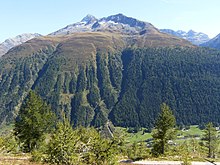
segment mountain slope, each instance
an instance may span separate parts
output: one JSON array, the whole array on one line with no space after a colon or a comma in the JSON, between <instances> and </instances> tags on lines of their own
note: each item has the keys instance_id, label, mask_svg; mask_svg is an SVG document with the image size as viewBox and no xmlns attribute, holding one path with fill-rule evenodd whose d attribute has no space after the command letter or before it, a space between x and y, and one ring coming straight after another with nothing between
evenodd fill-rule
<instances>
[{"instance_id":1,"label":"mountain slope","mask_svg":"<svg viewBox=\"0 0 220 165\"><path fill-rule=\"evenodd\" d=\"M0 57L6 53L7 53L8 50L27 41L33 38L41 36L40 34L34 33L35 34L28 33L24 33L26 34L22 34L17 36L13 38L10 38L6 40L2 43L0 45Z\"/></svg>"},{"instance_id":2,"label":"mountain slope","mask_svg":"<svg viewBox=\"0 0 220 165\"><path fill-rule=\"evenodd\" d=\"M205 43L201 44L201 46L203 46L213 48L220 49L220 34L217 35L217 36Z\"/></svg>"},{"instance_id":3,"label":"mountain slope","mask_svg":"<svg viewBox=\"0 0 220 165\"><path fill-rule=\"evenodd\" d=\"M220 80L219 76L220 66L220 52L213 50L198 48L145 48L139 49L129 49L122 52L123 74L120 96L110 115L110 117L115 125L118 125L126 127L131 126L143 126L152 127L156 117L159 112L161 103L166 102L174 111L178 123L191 124L197 124L210 121L219 123L218 116L220 112L218 108L219 104Z\"/></svg>"},{"instance_id":4,"label":"mountain slope","mask_svg":"<svg viewBox=\"0 0 220 165\"><path fill-rule=\"evenodd\" d=\"M141 126L150 127L156 117L159 110L159 105L163 102L167 102L175 111L178 123L182 122L186 124L194 124L211 120L219 122L217 117L220 113L215 107L219 106L215 100L219 100L220 70L220 56L218 51L211 50L187 46L176 47L171 44L172 38L166 47L162 48L154 47L150 48L148 43L150 38L146 39L140 35L131 37L136 40L136 44L131 47L130 43L132 43L130 36L113 33L94 32L90 33L76 33L62 37L54 37L50 36L33 39L23 44L12 49L0 59L0 122L10 122L16 114L20 104L30 89L34 90L50 102L54 110L58 113L63 109L70 117L72 122L75 126L80 125L88 126L91 125L98 126L103 125L109 118L115 125L126 126ZM155 38L151 37L152 41L156 43Z\"/></svg>"},{"instance_id":5,"label":"mountain slope","mask_svg":"<svg viewBox=\"0 0 220 165\"><path fill-rule=\"evenodd\" d=\"M187 40L196 45L199 45L206 42L210 40L210 37L209 39L208 35L205 34L200 32L196 32L192 30L191 30L187 32L180 30L176 31L169 29L160 29L161 32L173 35Z\"/></svg>"},{"instance_id":6,"label":"mountain slope","mask_svg":"<svg viewBox=\"0 0 220 165\"><path fill-rule=\"evenodd\" d=\"M196 47L186 40L173 36L159 32L153 25L139 22L135 19L119 15L107 17L98 21L100 30L89 32L75 32L63 35L59 34L35 38L11 49L0 59L0 123L10 123L16 115L21 103L31 89L35 91L51 104L53 110L58 114L63 110L70 118L73 125L93 126L97 127L103 125L110 119L115 125L128 127L133 126L138 126L151 127L159 111L159 107L162 102L166 102L173 109L178 123L191 124L197 124L210 121L215 122L220 122L219 100L220 86L220 52L216 50ZM83 22L98 22L94 17L88 16Z\"/></svg>"},{"instance_id":7,"label":"mountain slope","mask_svg":"<svg viewBox=\"0 0 220 165\"><path fill-rule=\"evenodd\" d=\"M68 112L70 112L73 106L76 106L73 104L74 96L81 97L78 99L92 100L97 97L95 93L99 91L101 96L96 99L100 100L100 106L107 107L103 109L107 109L111 107L114 101L106 98L110 97L114 97L111 99L115 100L119 89L115 89L115 86L120 87L120 78L121 73L117 70L122 68L120 57L121 51L127 47L143 47L148 46L155 47L159 44L162 46L175 46L179 45L193 47L190 43L180 39L169 37L166 35L132 35L124 35L116 33L100 32L91 32L89 33L75 33L63 36L52 36L40 37L30 40L23 44L11 49L1 58L0 63L0 117L1 121L11 121L22 100L31 88L37 91L52 104L55 110L61 105L64 104L67 109L68 106ZM115 65L109 72L105 63L111 63ZM118 78L109 77L103 78L102 77L109 74L112 75L118 75ZM89 80L91 88L88 91L84 89ZM65 92L60 92L60 87L64 85L66 87ZM82 90L85 91L78 96L74 93ZM104 99L110 100L103 105L102 100ZM90 103L95 107L97 100ZM88 104L86 100L82 103L76 105L81 106L81 104ZM114 93L110 96L109 89ZM107 112L103 112L105 117L106 120ZM87 122L90 124L95 122L93 121ZM87 107L91 110L91 105ZM106 90L104 85L107 85Z\"/></svg>"}]
</instances>

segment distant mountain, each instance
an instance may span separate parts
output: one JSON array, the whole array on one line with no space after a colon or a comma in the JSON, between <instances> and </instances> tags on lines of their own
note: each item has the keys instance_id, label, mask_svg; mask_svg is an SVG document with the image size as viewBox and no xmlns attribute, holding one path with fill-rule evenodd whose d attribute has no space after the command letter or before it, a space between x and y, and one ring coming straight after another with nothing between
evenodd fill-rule
<instances>
[{"instance_id":1,"label":"distant mountain","mask_svg":"<svg viewBox=\"0 0 220 165\"><path fill-rule=\"evenodd\" d=\"M120 14L115 14L117 15L113 15L99 19L91 15L88 15L81 20L81 21L67 26L54 32L49 34L48 36L58 37L63 36L61 37L67 36L71 34L77 33L94 32L102 32L113 33L121 35L123 35L123 40L127 40L125 42L129 45L138 45L154 47L158 46L158 45L162 47L165 46L180 46L180 45L184 46L189 45L187 46L192 46L191 43L175 36L171 36L165 33L162 33L155 27L150 23L138 20L134 18L125 16L126 15Z\"/></svg>"},{"instance_id":2,"label":"distant mountain","mask_svg":"<svg viewBox=\"0 0 220 165\"><path fill-rule=\"evenodd\" d=\"M206 42L210 40L210 37L209 39L208 35L205 34L200 32L196 32L192 30L190 30L187 32L180 30L176 31L169 29L160 29L161 32L173 35L187 40L196 45L199 45Z\"/></svg>"},{"instance_id":3,"label":"distant mountain","mask_svg":"<svg viewBox=\"0 0 220 165\"><path fill-rule=\"evenodd\" d=\"M25 33L20 35L19 35L13 38L6 39L5 41L0 44L0 57L6 53L7 53L7 51L13 47L14 47L23 43L33 38L41 36L40 34L34 33L35 34L29 33Z\"/></svg>"},{"instance_id":4,"label":"distant mountain","mask_svg":"<svg viewBox=\"0 0 220 165\"><path fill-rule=\"evenodd\" d=\"M61 29L50 34L48 35L66 35L71 33L80 32L91 32L100 31L105 32L103 31L115 32L119 32L125 34L136 34L150 32L158 32L158 31L154 26L149 23L141 21L138 20L134 18L128 17L122 14L116 14L118 15L113 15L111 16L98 19L91 15L88 15L80 21L80 22L69 25L64 28Z\"/></svg>"},{"instance_id":5,"label":"distant mountain","mask_svg":"<svg viewBox=\"0 0 220 165\"><path fill-rule=\"evenodd\" d=\"M220 34L217 35L217 36L207 42L200 45L201 46L203 46L213 48L220 49Z\"/></svg>"}]
</instances>

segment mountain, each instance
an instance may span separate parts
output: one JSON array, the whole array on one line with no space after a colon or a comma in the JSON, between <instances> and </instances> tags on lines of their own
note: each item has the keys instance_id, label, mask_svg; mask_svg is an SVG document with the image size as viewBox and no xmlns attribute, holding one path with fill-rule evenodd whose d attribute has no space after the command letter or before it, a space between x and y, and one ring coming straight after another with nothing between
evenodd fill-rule
<instances>
[{"instance_id":1,"label":"mountain","mask_svg":"<svg viewBox=\"0 0 220 165\"><path fill-rule=\"evenodd\" d=\"M180 30L176 31L169 29L160 29L161 32L173 35L187 40L196 45L199 45L206 42L210 40L210 37L209 39L208 35L205 34L200 32L196 32L192 30L190 30L187 32Z\"/></svg>"},{"instance_id":2,"label":"mountain","mask_svg":"<svg viewBox=\"0 0 220 165\"><path fill-rule=\"evenodd\" d=\"M17 36L13 38L6 39L4 42L0 43L0 57L6 53L7 53L8 50L27 41L33 38L41 36L40 34L34 33L35 34L29 33L24 33L26 34L22 34Z\"/></svg>"},{"instance_id":3,"label":"mountain","mask_svg":"<svg viewBox=\"0 0 220 165\"><path fill-rule=\"evenodd\" d=\"M122 14L116 14L118 15L113 15L111 16L98 19L91 15L88 15L80 21L80 22L69 25L64 28L50 34L51 35L64 35L77 32L94 32L101 31L106 32L104 31L113 32L119 32L125 34L136 34L149 32L153 32L158 33L158 30L149 23L137 20L137 19L125 16Z\"/></svg>"},{"instance_id":4,"label":"mountain","mask_svg":"<svg viewBox=\"0 0 220 165\"><path fill-rule=\"evenodd\" d=\"M217 36L207 42L206 42L202 44L201 45L201 46L213 48L220 49L220 34L217 35Z\"/></svg>"},{"instance_id":5,"label":"mountain","mask_svg":"<svg viewBox=\"0 0 220 165\"><path fill-rule=\"evenodd\" d=\"M0 123L8 123L12 122L17 113L22 102L30 90L34 90L44 99L50 103L54 112L59 115L62 110L66 113L74 126L103 126L109 119L115 126L134 127L151 127L155 120L160 109L160 103L165 102L173 109L178 123L189 124L197 124L210 121L219 123L220 107L219 97L220 89L220 52L214 49L202 48L193 45L189 42L183 39L160 32L152 25L120 14L107 17L98 20L92 16L88 16L77 24L84 27L89 26L96 31L77 31L72 29L77 29L76 24L57 31L57 33L46 36L37 37L11 49L3 56L0 59ZM86 24L81 22L88 22L88 26Z\"/></svg>"},{"instance_id":6,"label":"mountain","mask_svg":"<svg viewBox=\"0 0 220 165\"><path fill-rule=\"evenodd\" d=\"M77 33L83 33L88 32L86 33L97 32L112 33L116 33L123 36L123 40L127 40L125 41L128 45L132 45L153 46L159 46L157 45L164 46L193 46L190 44L191 43L176 37L168 35L164 33L162 33L155 27L151 24L147 22L140 21L134 18L125 16L126 15L120 14L110 16L99 19L98 19L91 15L88 15L81 20L81 21L67 26L54 32L49 34L48 36L55 37L63 36L72 34Z\"/></svg>"},{"instance_id":7,"label":"mountain","mask_svg":"<svg viewBox=\"0 0 220 165\"><path fill-rule=\"evenodd\" d=\"M87 16L83 18L80 22L69 25L64 28L61 29L57 31L50 34L48 35L67 35L71 33L78 32L88 32L92 31L92 26L98 19L97 20L94 16L90 15L87 15Z\"/></svg>"}]
</instances>

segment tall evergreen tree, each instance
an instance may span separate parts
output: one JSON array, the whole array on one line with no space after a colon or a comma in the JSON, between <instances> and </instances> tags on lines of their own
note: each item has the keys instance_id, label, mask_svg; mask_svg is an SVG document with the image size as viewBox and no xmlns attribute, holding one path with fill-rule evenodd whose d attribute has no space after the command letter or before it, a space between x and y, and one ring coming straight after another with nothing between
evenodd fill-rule
<instances>
[{"instance_id":1,"label":"tall evergreen tree","mask_svg":"<svg viewBox=\"0 0 220 165\"><path fill-rule=\"evenodd\" d=\"M152 150L153 154L157 155L164 154L165 150L165 146L167 145L167 142L175 137L175 129L174 129L176 122L175 117L172 112L169 106L164 103L161 106L161 112L158 117L155 124L155 128L153 132L154 145Z\"/></svg>"},{"instance_id":2,"label":"tall evergreen tree","mask_svg":"<svg viewBox=\"0 0 220 165\"><path fill-rule=\"evenodd\" d=\"M208 157L213 158L215 158L215 155L217 151L216 151L218 147L218 133L214 126L213 127L213 123L209 122L211 123L208 123L205 127L204 133L205 132L203 139L206 143L206 147L208 148Z\"/></svg>"},{"instance_id":3,"label":"tall evergreen tree","mask_svg":"<svg viewBox=\"0 0 220 165\"><path fill-rule=\"evenodd\" d=\"M44 139L44 134L50 131L54 125L55 121L55 116L51 109L35 92L31 91L22 105L15 121L15 124L14 133L22 147L23 147L24 152L29 152L37 148L39 142Z\"/></svg>"}]
</instances>

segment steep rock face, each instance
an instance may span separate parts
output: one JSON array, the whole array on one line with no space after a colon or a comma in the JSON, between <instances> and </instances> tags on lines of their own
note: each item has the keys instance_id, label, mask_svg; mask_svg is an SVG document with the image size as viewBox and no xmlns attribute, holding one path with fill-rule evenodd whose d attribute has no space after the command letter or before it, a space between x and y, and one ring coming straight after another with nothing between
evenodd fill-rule
<instances>
[{"instance_id":1,"label":"steep rock face","mask_svg":"<svg viewBox=\"0 0 220 165\"><path fill-rule=\"evenodd\" d=\"M190 30L187 32L180 30L176 31L169 29L160 29L161 32L173 35L187 40L191 42L192 44L199 45L206 42L210 40L210 37L209 39L208 35L205 34L200 32L196 32L192 30Z\"/></svg>"},{"instance_id":2,"label":"steep rock face","mask_svg":"<svg viewBox=\"0 0 220 165\"><path fill-rule=\"evenodd\" d=\"M207 42L200 45L201 46L213 48L220 49L220 34L217 35L217 36Z\"/></svg>"},{"instance_id":3,"label":"steep rock face","mask_svg":"<svg viewBox=\"0 0 220 165\"><path fill-rule=\"evenodd\" d=\"M13 38L10 38L6 40L2 43L0 45L0 57L6 53L7 53L8 50L27 41L33 38L41 36L40 34L34 33L35 34L28 33L24 33L26 34L22 34L17 36Z\"/></svg>"}]
</instances>

